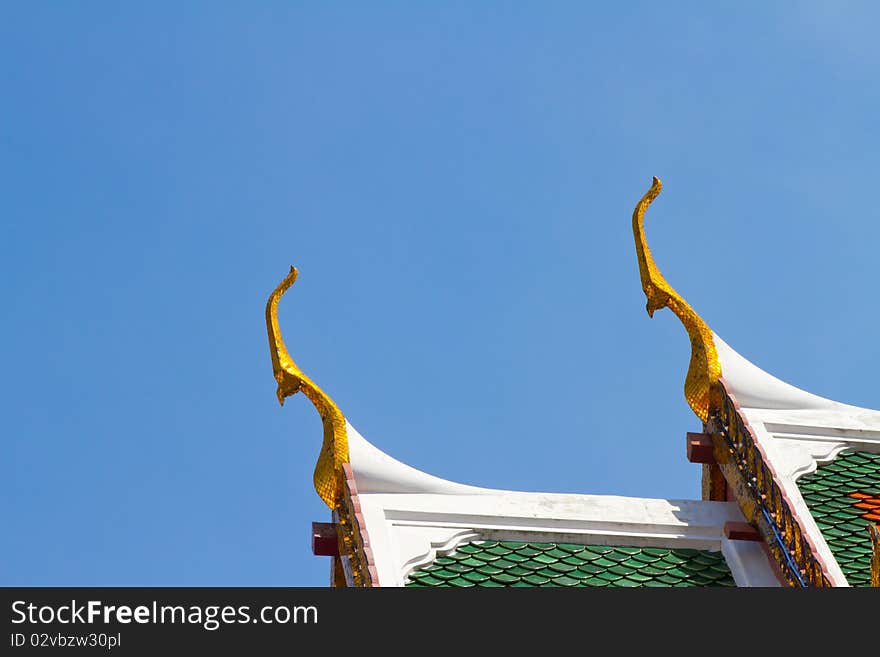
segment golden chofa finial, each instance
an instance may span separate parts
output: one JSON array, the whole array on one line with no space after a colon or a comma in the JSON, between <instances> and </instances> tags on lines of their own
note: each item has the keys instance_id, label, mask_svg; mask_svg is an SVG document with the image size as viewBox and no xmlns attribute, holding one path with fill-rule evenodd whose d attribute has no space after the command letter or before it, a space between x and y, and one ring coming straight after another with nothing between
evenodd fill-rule
<instances>
[{"instance_id":1,"label":"golden chofa finial","mask_svg":"<svg viewBox=\"0 0 880 657\"><path fill-rule=\"evenodd\" d=\"M266 308L266 320L273 371L277 384L276 392L279 402L283 405L284 399L301 390L312 403L320 415L323 426L323 443L314 474L314 485L319 496L332 509L336 509L342 500L342 464L349 462L349 453L345 418L331 398L303 373L290 356L283 341L278 324L278 304L283 294L296 280L299 271L292 266L288 274L270 295Z\"/></svg>"},{"instance_id":2,"label":"golden chofa finial","mask_svg":"<svg viewBox=\"0 0 880 657\"><path fill-rule=\"evenodd\" d=\"M635 207L632 223L642 287L647 299L646 309L651 318L656 310L667 307L675 314L685 327L691 341L691 357L685 384L685 398L696 415L705 423L708 419L710 408L710 391L721 376L721 366L714 343L712 331L687 302L669 284L658 269L648 246L644 229L644 218L647 208L660 193L663 184L654 176L652 185Z\"/></svg>"}]
</instances>

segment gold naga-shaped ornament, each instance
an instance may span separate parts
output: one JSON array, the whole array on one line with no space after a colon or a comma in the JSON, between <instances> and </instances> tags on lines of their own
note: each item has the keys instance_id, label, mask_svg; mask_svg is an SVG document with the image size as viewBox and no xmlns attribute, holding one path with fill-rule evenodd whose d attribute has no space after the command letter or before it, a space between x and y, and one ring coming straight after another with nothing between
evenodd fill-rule
<instances>
[{"instance_id":1,"label":"gold naga-shaped ornament","mask_svg":"<svg viewBox=\"0 0 880 657\"><path fill-rule=\"evenodd\" d=\"M721 367L711 330L705 322L665 279L654 261L645 237L644 218L647 208L659 195L663 184L654 176L652 186L639 201L633 213L632 224L642 287L647 299L646 309L651 318L656 310L667 307L674 313L685 327L691 342L691 356L684 388L685 398L696 415L705 423L708 419L712 404L712 393L721 375Z\"/></svg>"},{"instance_id":2,"label":"gold naga-shaped ornament","mask_svg":"<svg viewBox=\"0 0 880 657\"><path fill-rule=\"evenodd\" d=\"M349 462L348 441L345 418L332 399L299 368L290 356L284 343L278 324L278 304L282 296L297 278L298 270L292 266L288 274L270 295L266 308L266 319L273 371L277 384L276 394L280 403L284 405L284 399L295 394L301 390L312 403L320 415L323 426L323 442L314 473L314 483L316 491L323 501L332 509L337 509L341 503L343 491L342 465Z\"/></svg>"}]
</instances>

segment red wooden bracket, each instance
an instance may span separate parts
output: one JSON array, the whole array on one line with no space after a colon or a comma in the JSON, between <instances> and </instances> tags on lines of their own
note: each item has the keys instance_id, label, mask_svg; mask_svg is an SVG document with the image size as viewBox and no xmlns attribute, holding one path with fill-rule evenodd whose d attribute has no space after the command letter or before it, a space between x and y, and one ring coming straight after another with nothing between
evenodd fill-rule
<instances>
[{"instance_id":1,"label":"red wooden bracket","mask_svg":"<svg viewBox=\"0 0 880 657\"><path fill-rule=\"evenodd\" d=\"M763 540L759 532L749 524L744 522L739 522L729 521L724 524L723 529L724 534L729 540L759 541Z\"/></svg>"},{"instance_id":2,"label":"red wooden bracket","mask_svg":"<svg viewBox=\"0 0 880 657\"><path fill-rule=\"evenodd\" d=\"M312 550L314 555L319 556L339 556L336 523L312 522Z\"/></svg>"},{"instance_id":3,"label":"red wooden bracket","mask_svg":"<svg viewBox=\"0 0 880 657\"><path fill-rule=\"evenodd\" d=\"M687 457L688 461L693 463L712 464L716 463L713 453L713 446L710 434L687 432Z\"/></svg>"}]
</instances>

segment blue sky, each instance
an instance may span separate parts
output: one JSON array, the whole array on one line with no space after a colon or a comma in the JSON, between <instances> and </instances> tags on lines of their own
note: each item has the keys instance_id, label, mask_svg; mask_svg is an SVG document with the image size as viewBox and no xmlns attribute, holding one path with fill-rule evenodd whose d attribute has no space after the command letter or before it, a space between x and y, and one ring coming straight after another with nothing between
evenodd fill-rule
<instances>
[{"instance_id":1,"label":"blue sky","mask_svg":"<svg viewBox=\"0 0 880 657\"><path fill-rule=\"evenodd\" d=\"M878 11L872 3L236 3L3 3L0 7L0 196L3 323L0 585L326 585L328 561L310 554L310 522L329 518L310 481L322 434L318 416L301 394L278 407L262 315L267 296L294 263L301 278L283 299L279 318L291 354L370 442L406 463L453 481L510 489L699 499L701 469L685 460L684 433L700 429L681 393L690 350L684 331L667 309L647 318L629 224L633 206L657 174L666 187L648 215L648 238L664 275L732 347L771 373L810 391L854 404L880 408L876 249L880 222L873 198L878 166Z\"/></svg>"}]
</instances>

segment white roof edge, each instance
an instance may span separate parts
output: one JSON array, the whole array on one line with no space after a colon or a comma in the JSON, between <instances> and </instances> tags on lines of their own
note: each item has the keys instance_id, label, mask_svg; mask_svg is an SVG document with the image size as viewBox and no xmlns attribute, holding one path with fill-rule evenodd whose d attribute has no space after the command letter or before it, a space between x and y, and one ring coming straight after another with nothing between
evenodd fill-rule
<instances>
[{"instance_id":1,"label":"white roof edge","mask_svg":"<svg viewBox=\"0 0 880 657\"><path fill-rule=\"evenodd\" d=\"M368 441L346 420L350 464L359 493L424 493L447 494L492 494L500 491L456 483L426 473L403 463L383 452Z\"/></svg>"},{"instance_id":2,"label":"white roof edge","mask_svg":"<svg viewBox=\"0 0 880 657\"><path fill-rule=\"evenodd\" d=\"M788 410L833 410L854 412L875 411L865 408L842 403L813 394L787 383L763 370L732 349L720 336L713 332L713 336L721 367L722 377L728 385L741 407L750 408Z\"/></svg>"}]
</instances>

